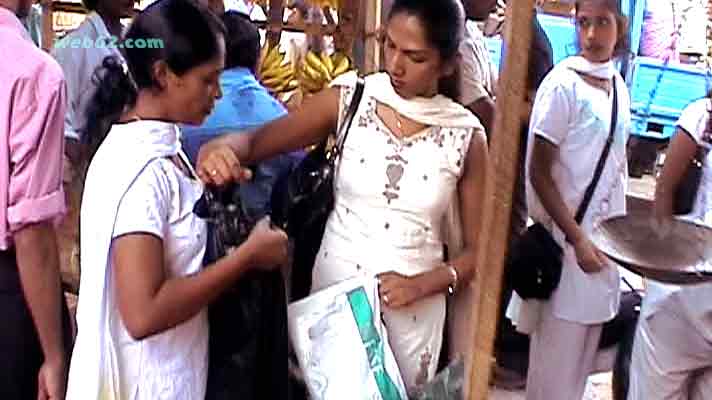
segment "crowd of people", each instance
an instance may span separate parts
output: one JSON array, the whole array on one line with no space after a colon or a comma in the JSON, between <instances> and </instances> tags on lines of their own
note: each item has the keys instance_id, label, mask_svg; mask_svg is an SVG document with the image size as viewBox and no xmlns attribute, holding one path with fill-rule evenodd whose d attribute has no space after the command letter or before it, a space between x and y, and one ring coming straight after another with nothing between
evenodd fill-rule
<instances>
[{"instance_id":1,"label":"crowd of people","mask_svg":"<svg viewBox=\"0 0 712 400\"><path fill-rule=\"evenodd\" d=\"M477 22L495 10L496 0L393 0L383 30L384 69L363 78L364 90L348 132L340 131L357 87L357 74L345 74L289 112L258 81L260 33L247 15L224 9L222 1L158 0L134 16L134 0L83 0L90 14L70 38L160 39L162 46L154 48L56 47L49 55L34 45L20 22L33 0L0 0L0 52L14 59L0 64L0 187L0 309L7 321L0 334L0 397L4 399L228 399L237 395L212 375L210 304L256 272L287 269L290 261L289 237L269 221L271 189L304 157L304 150L338 132L346 135L334 182L334 201L313 266L308 291L314 293L357 275L377 278L383 324L408 393L414 395L445 365L449 297L488 270L476 268L485 187L492 173L487 144L494 124L497 77ZM596 223L626 213L630 96L615 61L629 53L627 23L617 0L575 0L574 16L579 53L553 65L551 47L535 17L527 85L527 104L515 112L521 120L522 145L509 240L513 246L526 230L528 218L546 227L563 251L562 279L549 300L523 300L505 283L496 349L497 371L526 381L526 400L582 399L588 376L595 371L603 325L618 314L620 299L619 268L591 242ZM712 391L712 300L710 285L682 287L650 283L637 329L631 367L629 400L702 399ZM699 148L712 145L710 96L690 104L679 120L657 188L654 213L659 220L673 218L673 195ZM221 258L205 256L211 230L194 209L209 189L237 183L248 214L258 222L241 244ZM55 224L66 214L65 184L82 186L80 226L81 273L75 338L61 288ZM706 151L699 191L690 219L712 226L712 155ZM265 344L254 357L278 364L253 387L287 385L287 359L270 359ZM593 179L596 185L585 214L578 220L575 213ZM448 243L446 231L456 226L462 239L457 249ZM285 399L283 390L260 398ZM125 28L120 20L133 15L133 21ZM233 376L230 387L240 386L240 376ZM607 155L599 172L601 152Z\"/></svg>"}]
</instances>

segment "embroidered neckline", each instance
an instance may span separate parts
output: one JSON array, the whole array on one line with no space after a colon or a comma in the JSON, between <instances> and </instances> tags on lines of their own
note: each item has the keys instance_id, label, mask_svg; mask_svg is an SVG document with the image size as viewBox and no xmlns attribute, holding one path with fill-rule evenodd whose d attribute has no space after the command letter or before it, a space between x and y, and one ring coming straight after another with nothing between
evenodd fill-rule
<instances>
[{"instance_id":1,"label":"embroidered neckline","mask_svg":"<svg viewBox=\"0 0 712 400\"><path fill-rule=\"evenodd\" d=\"M406 136L401 136L397 135L392 131L378 114L377 111L377 102L373 99L369 99L367 114L370 120L373 121L378 125L379 131L384 131L389 137L391 139L401 145L406 145L410 143L415 143L419 141L423 141L430 137L432 133L436 131L438 127L432 126L427 126L414 134Z\"/></svg>"}]
</instances>

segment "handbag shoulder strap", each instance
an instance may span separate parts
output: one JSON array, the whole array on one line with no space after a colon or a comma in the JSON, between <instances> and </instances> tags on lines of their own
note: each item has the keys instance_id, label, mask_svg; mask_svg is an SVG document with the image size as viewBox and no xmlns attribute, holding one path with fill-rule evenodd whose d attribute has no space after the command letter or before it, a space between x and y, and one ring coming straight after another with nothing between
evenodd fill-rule
<instances>
[{"instance_id":1,"label":"handbag shoulder strap","mask_svg":"<svg viewBox=\"0 0 712 400\"><path fill-rule=\"evenodd\" d=\"M596 166L593 178L586 190L582 201L576 213L575 219L578 224L582 222L594 194L609 155L615 136L617 126L618 114L617 84L615 76L612 79L613 95L612 114L609 134L601 155Z\"/></svg>"},{"instance_id":2,"label":"handbag shoulder strap","mask_svg":"<svg viewBox=\"0 0 712 400\"><path fill-rule=\"evenodd\" d=\"M337 135L340 139L335 148L336 153L340 154L342 150L357 110L363 95L365 84L363 77L358 77L354 93L343 121L339 129L339 135Z\"/></svg>"}]
</instances>

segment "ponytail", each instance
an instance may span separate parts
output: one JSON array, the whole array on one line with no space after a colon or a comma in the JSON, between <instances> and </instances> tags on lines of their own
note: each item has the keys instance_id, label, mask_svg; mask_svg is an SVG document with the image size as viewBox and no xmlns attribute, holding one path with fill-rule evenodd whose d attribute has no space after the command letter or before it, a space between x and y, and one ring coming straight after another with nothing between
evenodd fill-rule
<instances>
[{"instance_id":1,"label":"ponytail","mask_svg":"<svg viewBox=\"0 0 712 400\"><path fill-rule=\"evenodd\" d=\"M87 109L87 123L82 133L82 140L88 151L88 158L91 158L108 133L111 127L121 116L126 109L135 105L138 93L137 88L129 72L127 65L118 56L108 56L103 61L101 66L96 69L92 79L97 88Z\"/></svg>"}]
</instances>

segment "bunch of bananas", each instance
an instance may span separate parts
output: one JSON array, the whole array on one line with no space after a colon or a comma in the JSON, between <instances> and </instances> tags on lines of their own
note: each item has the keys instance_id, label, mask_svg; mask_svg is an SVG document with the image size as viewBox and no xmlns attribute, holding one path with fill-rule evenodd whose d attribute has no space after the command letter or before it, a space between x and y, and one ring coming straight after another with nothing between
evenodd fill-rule
<instances>
[{"instance_id":1,"label":"bunch of bananas","mask_svg":"<svg viewBox=\"0 0 712 400\"><path fill-rule=\"evenodd\" d=\"M307 0L307 3L309 3L313 5L318 6L321 8L325 7L329 7L338 10L340 4L340 0Z\"/></svg>"},{"instance_id":2,"label":"bunch of bananas","mask_svg":"<svg viewBox=\"0 0 712 400\"><path fill-rule=\"evenodd\" d=\"M335 78L340 75L353 69L351 61L347 56L342 53L338 52L330 56L325 53L318 55L310 50L304 58L299 68L297 67L296 76L300 83L303 91L306 93L314 93L322 90Z\"/></svg>"},{"instance_id":3,"label":"bunch of bananas","mask_svg":"<svg viewBox=\"0 0 712 400\"><path fill-rule=\"evenodd\" d=\"M285 52L279 49L279 44L272 46L268 40L262 48L260 62L259 75L261 84L267 88L273 95L277 97L284 93L292 91L299 87L299 83L295 78L295 70L293 64L285 60Z\"/></svg>"}]
</instances>

